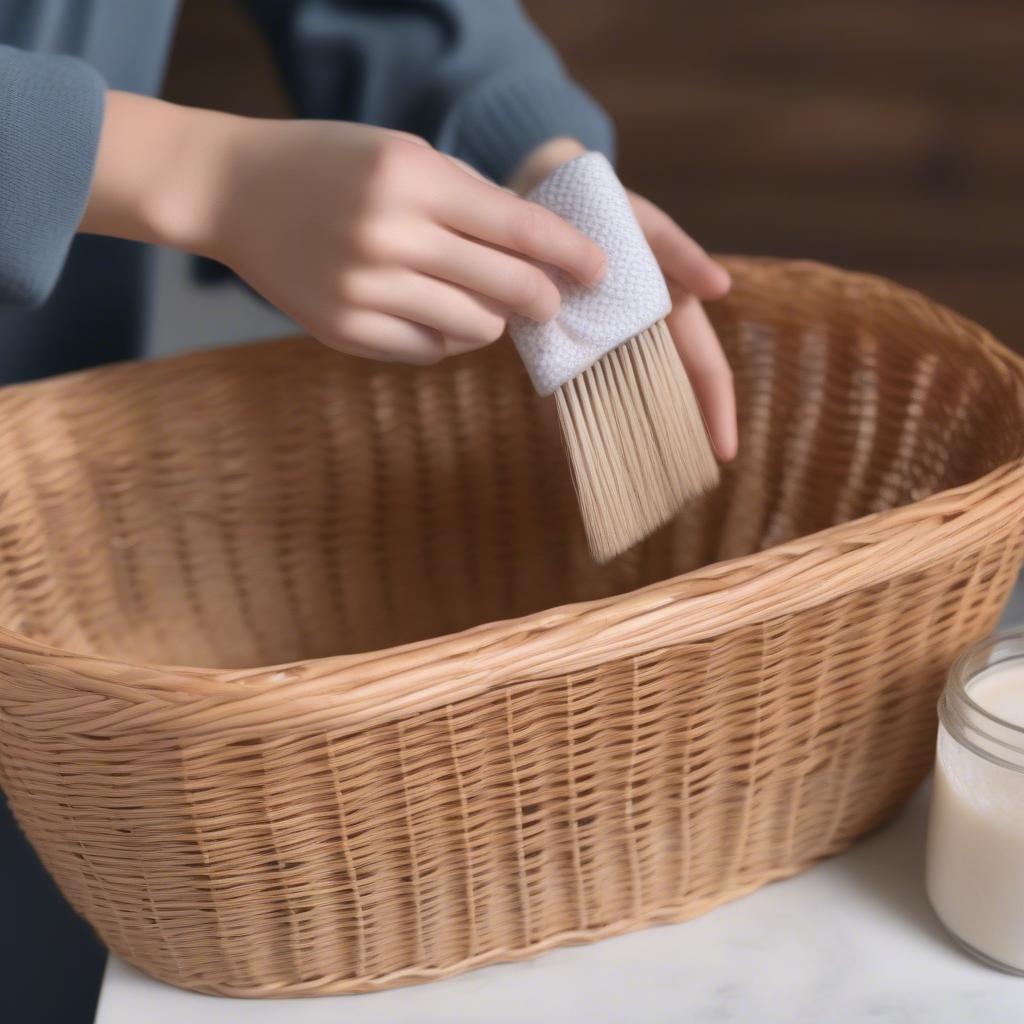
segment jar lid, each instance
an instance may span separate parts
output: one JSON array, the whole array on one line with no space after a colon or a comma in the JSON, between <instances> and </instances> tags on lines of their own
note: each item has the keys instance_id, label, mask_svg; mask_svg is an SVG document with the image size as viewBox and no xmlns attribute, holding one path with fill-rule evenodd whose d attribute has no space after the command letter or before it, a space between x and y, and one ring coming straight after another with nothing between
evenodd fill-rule
<instances>
[{"instance_id":1,"label":"jar lid","mask_svg":"<svg viewBox=\"0 0 1024 1024\"><path fill-rule=\"evenodd\" d=\"M1019 670L1022 709L1024 709L1024 630L1018 629L992 635L964 652L952 665L939 706L940 719L947 731L961 743L987 759L1012 769L1024 771L1024 719L1014 721L977 697L978 684L1001 668L1013 666Z\"/></svg>"}]
</instances>

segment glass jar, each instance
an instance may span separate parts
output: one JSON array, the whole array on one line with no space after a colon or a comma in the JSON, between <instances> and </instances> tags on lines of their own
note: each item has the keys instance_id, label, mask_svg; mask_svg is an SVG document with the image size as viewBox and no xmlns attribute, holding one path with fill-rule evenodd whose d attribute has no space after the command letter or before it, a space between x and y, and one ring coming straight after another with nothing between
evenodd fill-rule
<instances>
[{"instance_id":1,"label":"glass jar","mask_svg":"<svg viewBox=\"0 0 1024 1024\"><path fill-rule=\"evenodd\" d=\"M1024 975L1024 629L996 635L968 650L953 665L939 705L939 728L927 852L927 890L932 905L949 932L976 957L1002 970Z\"/></svg>"}]
</instances>

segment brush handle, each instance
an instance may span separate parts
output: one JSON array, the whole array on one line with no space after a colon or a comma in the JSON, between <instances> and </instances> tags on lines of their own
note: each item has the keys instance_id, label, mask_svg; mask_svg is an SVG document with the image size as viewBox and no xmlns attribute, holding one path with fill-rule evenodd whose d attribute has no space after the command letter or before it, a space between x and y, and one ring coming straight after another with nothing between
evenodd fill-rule
<instances>
[{"instance_id":1,"label":"brush handle","mask_svg":"<svg viewBox=\"0 0 1024 1024\"><path fill-rule=\"evenodd\" d=\"M508 328L538 393L549 395L590 367L610 351L665 317L672 307L669 293L657 262L636 219L627 194L606 157L593 151L561 165L525 197L556 213L599 244L608 255L607 276L596 286L588 289L555 268L544 267L562 294L561 310L554 320L541 324L520 316L511 317Z\"/></svg>"}]
</instances>

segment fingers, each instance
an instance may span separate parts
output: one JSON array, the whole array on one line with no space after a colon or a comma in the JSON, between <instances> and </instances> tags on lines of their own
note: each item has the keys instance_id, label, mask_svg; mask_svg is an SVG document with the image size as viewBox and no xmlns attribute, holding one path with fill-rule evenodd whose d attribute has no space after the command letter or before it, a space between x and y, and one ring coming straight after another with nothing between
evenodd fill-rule
<instances>
[{"instance_id":1,"label":"fingers","mask_svg":"<svg viewBox=\"0 0 1024 1024\"><path fill-rule=\"evenodd\" d=\"M389 135L410 143L433 150L433 148L429 142L422 137L412 133L396 129L379 129Z\"/></svg>"},{"instance_id":2,"label":"fingers","mask_svg":"<svg viewBox=\"0 0 1024 1024\"><path fill-rule=\"evenodd\" d=\"M673 219L644 197L630 193L630 198L638 220L665 276L691 294L701 299L708 300L720 298L728 292L731 283L727 270L707 254L703 248L685 233Z\"/></svg>"},{"instance_id":3,"label":"fingers","mask_svg":"<svg viewBox=\"0 0 1024 1024\"><path fill-rule=\"evenodd\" d=\"M705 418L712 444L719 458L726 462L735 457L737 449L737 429L735 400L732 373L717 337L699 301L693 296L674 294L675 304L667 322Z\"/></svg>"},{"instance_id":4,"label":"fingers","mask_svg":"<svg viewBox=\"0 0 1024 1024\"><path fill-rule=\"evenodd\" d=\"M455 187L445 190L439 213L445 225L463 234L524 257L560 268L584 285L593 286L603 277L606 267L606 255L598 245L558 216L535 203L526 201L493 184L478 180L451 164L451 172L460 176Z\"/></svg>"},{"instance_id":5,"label":"fingers","mask_svg":"<svg viewBox=\"0 0 1024 1024\"><path fill-rule=\"evenodd\" d=\"M352 355L386 361L400 362L418 365L433 365L447 354L444 339L435 331L425 326L370 309L345 309L337 316L329 332L319 332L318 337L328 346Z\"/></svg>"},{"instance_id":6,"label":"fingers","mask_svg":"<svg viewBox=\"0 0 1024 1024\"><path fill-rule=\"evenodd\" d=\"M341 301L347 306L359 309L370 309L423 326L464 348L480 347L497 340L504 332L506 319L492 304L456 285L410 270L398 268L389 271L363 273L351 272L344 278L340 291Z\"/></svg>"},{"instance_id":7,"label":"fingers","mask_svg":"<svg viewBox=\"0 0 1024 1024\"><path fill-rule=\"evenodd\" d=\"M549 276L537 266L504 252L438 229L438 237L429 240L415 266L417 270L456 285L491 300L508 313L518 313L538 322L546 322L556 316L560 307L560 296L557 288Z\"/></svg>"},{"instance_id":8,"label":"fingers","mask_svg":"<svg viewBox=\"0 0 1024 1024\"><path fill-rule=\"evenodd\" d=\"M489 180L474 167L460 158L448 154L448 159L456 165L466 173L482 182L489 183Z\"/></svg>"},{"instance_id":9,"label":"fingers","mask_svg":"<svg viewBox=\"0 0 1024 1024\"><path fill-rule=\"evenodd\" d=\"M736 456L738 440L735 399L732 374L719 342L699 300L720 298L728 292L731 284L727 270L714 260L665 213L643 197L630 193L634 211L655 256L669 283L674 306L668 318L668 325L705 418L712 444L719 458L727 462Z\"/></svg>"}]
</instances>

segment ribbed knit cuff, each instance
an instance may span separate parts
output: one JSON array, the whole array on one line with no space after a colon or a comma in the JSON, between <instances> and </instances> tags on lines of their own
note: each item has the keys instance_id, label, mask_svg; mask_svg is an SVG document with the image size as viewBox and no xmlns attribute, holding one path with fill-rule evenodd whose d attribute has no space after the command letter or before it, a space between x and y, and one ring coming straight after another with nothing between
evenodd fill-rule
<instances>
[{"instance_id":1,"label":"ribbed knit cuff","mask_svg":"<svg viewBox=\"0 0 1024 1024\"><path fill-rule=\"evenodd\" d=\"M86 64L71 58L36 54L0 46L0 305L35 305L43 302L55 284L82 215L89 193L104 114L105 86L101 76Z\"/></svg>"},{"instance_id":2,"label":"ribbed knit cuff","mask_svg":"<svg viewBox=\"0 0 1024 1024\"><path fill-rule=\"evenodd\" d=\"M545 142L563 136L578 139L587 149L599 151L614 162L614 131L610 118L588 94L571 80L556 74L537 76L535 71L528 78L515 68L495 77L478 89L471 91L451 110L437 138L437 147L466 161L499 183L505 183L526 156Z\"/></svg>"}]
</instances>

